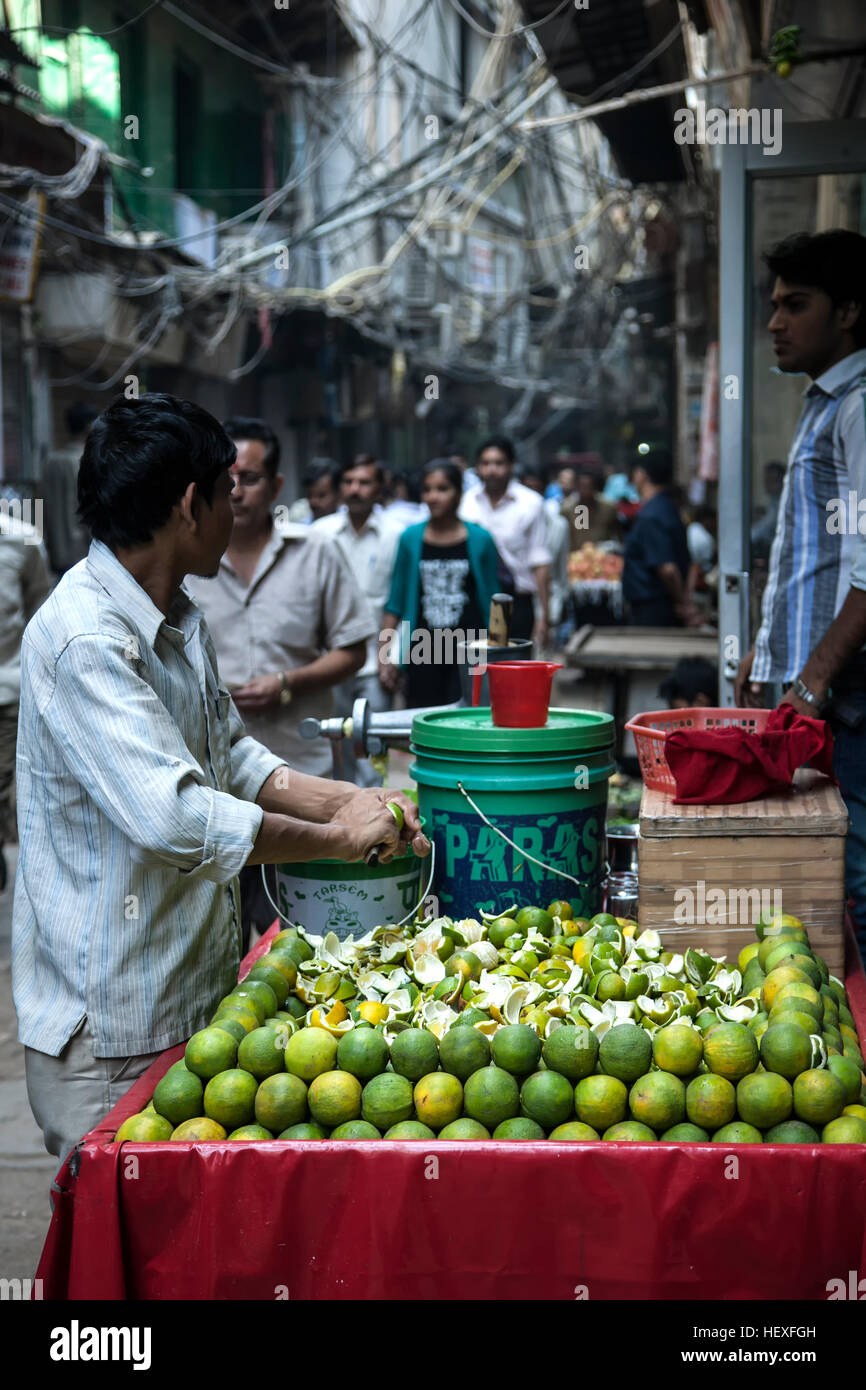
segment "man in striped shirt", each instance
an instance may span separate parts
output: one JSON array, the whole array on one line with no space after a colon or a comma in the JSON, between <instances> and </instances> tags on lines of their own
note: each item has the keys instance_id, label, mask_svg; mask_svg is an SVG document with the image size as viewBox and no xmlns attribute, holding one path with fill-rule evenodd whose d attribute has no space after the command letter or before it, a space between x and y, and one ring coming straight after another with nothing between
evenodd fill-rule
<instances>
[{"instance_id":1,"label":"man in striped shirt","mask_svg":"<svg viewBox=\"0 0 866 1390\"><path fill-rule=\"evenodd\" d=\"M790 453L763 601L762 620L753 650L741 662L735 687L735 702L760 706L763 685L777 681L785 688L780 703L789 703L804 715L829 717L834 728L836 772L851 820L846 848L846 879L864 945L866 941L866 392L866 238L849 231L835 230L814 235L796 234L781 243L764 258L775 277L770 325L779 369L811 377Z\"/></svg>"},{"instance_id":2,"label":"man in striped shirt","mask_svg":"<svg viewBox=\"0 0 866 1390\"><path fill-rule=\"evenodd\" d=\"M244 733L243 723L220 678L208 626L181 584L186 574L213 576L231 535L234 445L220 425L201 408L166 394L116 401L93 425L82 458L78 484L80 515L94 537L88 555L68 572L30 622L23 637L17 777L20 850L13 911L13 988L30 1102L49 1151L63 1159L160 1052L203 1026L237 978L241 931L236 879L242 866L323 858L359 859L380 843L387 859L405 843L426 854L416 807L404 796L300 774ZM385 796L403 807L405 825L399 834Z\"/></svg>"}]
</instances>

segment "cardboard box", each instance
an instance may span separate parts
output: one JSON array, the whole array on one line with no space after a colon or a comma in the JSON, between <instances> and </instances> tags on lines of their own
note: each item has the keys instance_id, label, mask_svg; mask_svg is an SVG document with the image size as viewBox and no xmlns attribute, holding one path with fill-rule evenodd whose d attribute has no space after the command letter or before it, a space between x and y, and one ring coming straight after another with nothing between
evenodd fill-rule
<instances>
[{"instance_id":1,"label":"cardboard box","mask_svg":"<svg viewBox=\"0 0 866 1390\"><path fill-rule=\"evenodd\" d=\"M801 769L788 793L735 805L675 805L671 795L644 788L639 821L639 926L658 930L667 949L682 950L693 945L734 962L741 947L754 938L758 916L778 910L801 919L814 950L825 959L832 974L843 977L845 919L844 857L848 815L838 789L820 775Z\"/></svg>"}]
</instances>

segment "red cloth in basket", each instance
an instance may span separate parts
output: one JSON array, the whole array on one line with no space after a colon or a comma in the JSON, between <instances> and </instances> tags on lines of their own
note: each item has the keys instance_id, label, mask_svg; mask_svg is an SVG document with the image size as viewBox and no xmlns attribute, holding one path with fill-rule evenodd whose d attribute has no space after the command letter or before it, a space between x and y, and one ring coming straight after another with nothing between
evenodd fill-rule
<instances>
[{"instance_id":1,"label":"red cloth in basket","mask_svg":"<svg viewBox=\"0 0 866 1390\"><path fill-rule=\"evenodd\" d=\"M791 705L785 704L771 712L765 729L759 733L736 727L675 730L666 736L664 748L666 759L676 783L675 804L726 804L746 802L788 788L796 770L807 762L835 781L832 766L833 744L832 730L825 721L800 715Z\"/></svg>"}]
</instances>

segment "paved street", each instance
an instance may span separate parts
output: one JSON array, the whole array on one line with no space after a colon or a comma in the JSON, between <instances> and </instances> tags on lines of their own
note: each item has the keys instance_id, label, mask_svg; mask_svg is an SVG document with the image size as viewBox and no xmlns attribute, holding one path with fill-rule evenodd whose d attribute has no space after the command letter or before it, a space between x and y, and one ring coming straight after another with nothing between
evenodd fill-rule
<instances>
[{"instance_id":1,"label":"paved street","mask_svg":"<svg viewBox=\"0 0 866 1390\"><path fill-rule=\"evenodd\" d=\"M50 1220L49 1191L56 1161L44 1151L41 1134L33 1120L27 1100L24 1076L24 1051L17 1041L17 1023L13 1007L9 962L12 898L16 856L14 848L5 850L9 867L9 886L0 896L0 1278L33 1277Z\"/></svg>"}]
</instances>

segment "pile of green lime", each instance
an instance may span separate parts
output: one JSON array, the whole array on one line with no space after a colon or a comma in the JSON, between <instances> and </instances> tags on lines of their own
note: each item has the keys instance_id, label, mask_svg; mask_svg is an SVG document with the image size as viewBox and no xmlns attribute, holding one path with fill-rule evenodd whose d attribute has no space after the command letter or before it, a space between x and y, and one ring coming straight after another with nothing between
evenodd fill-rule
<instances>
[{"instance_id":1,"label":"pile of green lime","mask_svg":"<svg viewBox=\"0 0 866 1390\"><path fill-rule=\"evenodd\" d=\"M404 937L388 926L357 942L316 941L296 927L279 933L245 979L220 1002L209 1024L191 1037L184 1054L162 1077L146 1110L124 1121L116 1140L446 1140L674 1142L866 1143L866 1087L863 1058L845 990L811 949L802 923L789 915L758 924L758 939L742 949L735 968L695 950L680 956L662 950L657 937L613 918L575 919L570 904L559 902L462 921L419 924Z\"/></svg>"}]
</instances>

